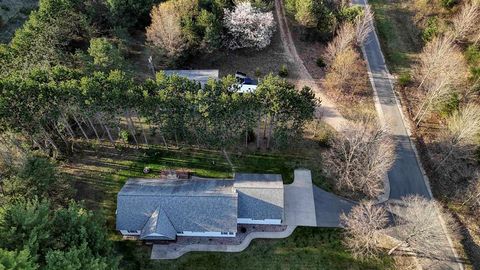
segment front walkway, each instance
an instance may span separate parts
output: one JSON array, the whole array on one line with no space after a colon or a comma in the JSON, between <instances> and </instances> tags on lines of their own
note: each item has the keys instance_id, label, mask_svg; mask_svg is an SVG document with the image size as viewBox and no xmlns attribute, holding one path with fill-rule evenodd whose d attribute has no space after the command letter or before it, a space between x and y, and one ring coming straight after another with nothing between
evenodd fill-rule
<instances>
[{"instance_id":1,"label":"front walkway","mask_svg":"<svg viewBox=\"0 0 480 270\"><path fill-rule=\"evenodd\" d=\"M211 244L204 244L178 245L174 246L174 244L168 245L153 245L151 255L151 259L176 259L189 252L199 251L218 252L240 252L246 249L250 244L252 240L257 238L268 239L276 239L285 238L291 235L297 226L287 226L286 230L279 232L253 232L247 235L243 241L239 244L233 245Z\"/></svg>"}]
</instances>

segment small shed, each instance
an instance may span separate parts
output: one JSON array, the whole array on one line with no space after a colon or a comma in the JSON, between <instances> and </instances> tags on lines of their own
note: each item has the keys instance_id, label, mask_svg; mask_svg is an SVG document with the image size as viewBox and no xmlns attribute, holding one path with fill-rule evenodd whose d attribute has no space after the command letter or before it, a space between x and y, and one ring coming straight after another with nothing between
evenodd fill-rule
<instances>
[{"instance_id":1,"label":"small shed","mask_svg":"<svg viewBox=\"0 0 480 270\"><path fill-rule=\"evenodd\" d=\"M164 70L163 72L168 76L177 75L181 77L187 78L187 79L199 82L203 87L208 81L210 79L218 80L219 76L219 70L215 70L211 69L213 70Z\"/></svg>"}]
</instances>

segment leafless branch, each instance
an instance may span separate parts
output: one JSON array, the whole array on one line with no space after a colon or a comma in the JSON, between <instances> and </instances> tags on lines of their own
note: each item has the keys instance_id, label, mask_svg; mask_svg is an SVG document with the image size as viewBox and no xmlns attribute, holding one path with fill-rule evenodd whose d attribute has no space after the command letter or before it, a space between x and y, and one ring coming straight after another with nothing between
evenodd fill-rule
<instances>
[{"instance_id":1,"label":"leafless branch","mask_svg":"<svg viewBox=\"0 0 480 270\"><path fill-rule=\"evenodd\" d=\"M362 16L360 16L356 19L355 24L356 37L356 41L358 45L363 45L365 42L370 32L374 31L374 24L373 26L374 18L374 14L372 10L371 9L370 5L366 5L363 12Z\"/></svg>"},{"instance_id":2,"label":"leafless branch","mask_svg":"<svg viewBox=\"0 0 480 270\"><path fill-rule=\"evenodd\" d=\"M341 190L346 190L356 193L361 193L370 198L374 198L382 192L383 188L383 181L386 173L393 163L395 155L394 150L395 146L388 132L374 119L370 117L365 117L351 124L345 128L343 133L338 138L334 139L326 161L327 169L330 174L337 179L337 188Z\"/></svg>"},{"instance_id":3,"label":"leafless branch","mask_svg":"<svg viewBox=\"0 0 480 270\"><path fill-rule=\"evenodd\" d=\"M370 201L366 202L363 202L353 208L348 215L342 214L341 220L346 232L345 245L351 250L353 255L358 258L373 258L377 257L380 251L379 244L379 240L382 233L380 232L386 227L388 220L386 210L381 206L375 205Z\"/></svg>"}]
</instances>

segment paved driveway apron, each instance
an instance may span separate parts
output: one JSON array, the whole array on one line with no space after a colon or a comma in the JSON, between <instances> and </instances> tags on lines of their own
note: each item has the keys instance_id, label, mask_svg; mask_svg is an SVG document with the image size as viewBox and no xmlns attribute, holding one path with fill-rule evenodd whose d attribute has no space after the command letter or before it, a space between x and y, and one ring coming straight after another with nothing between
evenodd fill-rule
<instances>
[{"instance_id":1,"label":"paved driveway apron","mask_svg":"<svg viewBox=\"0 0 480 270\"><path fill-rule=\"evenodd\" d=\"M310 170L295 170L294 175L294 181L292 184L284 186L284 202L285 208L284 212L286 225L305 226L316 226L316 220L315 207L313 195L313 188L311 174Z\"/></svg>"},{"instance_id":2,"label":"paved driveway apron","mask_svg":"<svg viewBox=\"0 0 480 270\"><path fill-rule=\"evenodd\" d=\"M351 201L337 196L331 193L325 191L315 186L313 188L317 227L342 227L340 224L340 218L341 214L345 213L349 213L351 209L355 204L355 203Z\"/></svg>"}]
</instances>

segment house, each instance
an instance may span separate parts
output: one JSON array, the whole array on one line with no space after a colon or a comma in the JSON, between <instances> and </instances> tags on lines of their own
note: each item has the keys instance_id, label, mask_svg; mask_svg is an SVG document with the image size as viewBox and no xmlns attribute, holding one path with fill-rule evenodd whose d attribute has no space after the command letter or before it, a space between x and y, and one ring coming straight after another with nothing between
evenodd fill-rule
<instances>
[{"instance_id":1,"label":"house","mask_svg":"<svg viewBox=\"0 0 480 270\"><path fill-rule=\"evenodd\" d=\"M198 82L203 86L207 83L209 79L218 80L219 78L219 70L162 70L166 76L171 76L176 75L193 81ZM251 93L255 91L258 85L258 81L250 78L244 73L237 71L235 75L237 82L236 84L232 85L232 91L243 93Z\"/></svg>"},{"instance_id":2,"label":"house","mask_svg":"<svg viewBox=\"0 0 480 270\"><path fill-rule=\"evenodd\" d=\"M117 195L116 227L122 235L137 237L142 240L175 240L177 236L222 237L236 237L238 224L281 224L284 219L284 201L283 182L280 175L272 174L258 174L236 173L233 179L212 179L193 177L189 179L129 179Z\"/></svg>"}]
</instances>

